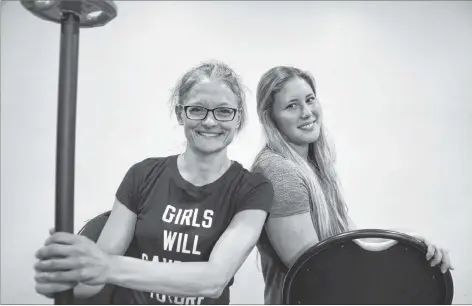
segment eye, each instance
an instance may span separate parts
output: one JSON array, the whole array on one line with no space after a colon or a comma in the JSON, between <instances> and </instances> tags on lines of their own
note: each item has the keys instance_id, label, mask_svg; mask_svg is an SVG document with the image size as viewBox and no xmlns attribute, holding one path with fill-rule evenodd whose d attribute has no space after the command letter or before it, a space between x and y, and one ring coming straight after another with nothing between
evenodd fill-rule
<instances>
[{"instance_id":1,"label":"eye","mask_svg":"<svg viewBox=\"0 0 472 306\"><path fill-rule=\"evenodd\" d=\"M205 112L205 109L203 107L197 106L191 106L188 108L188 112L192 114L200 114Z\"/></svg>"},{"instance_id":2,"label":"eye","mask_svg":"<svg viewBox=\"0 0 472 306\"><path fill-rule=\"evenodd\" d=\"M220 108L217 110L220 114L225 115L232 115L234 111L233 109L227 108Z\"/></svg>"},{"instance_id":3,"label":"eye","mask_svg":"<svg viewBox=\"0 0 472 306\"><path fill-rule=\"evenodd\" d=\"M294 108L298 107L298 104L296 103L292 103L290 104L286 107L287 109L290 108Z\"/></svg>"},{"instance_id":4,"label":"eye","mask_svg":"<svg viewBox=\"0 0 472 306\"><path fill-rule=\"evenodd\" d=\"M315 98L316 97L313 96L309 97L306 101L306 103L311 104L315 102Z\"/></svg>"},{"instance_id":5,"label":"eye","mask_svg":"<svg viewBox=\"0 0 472 306\"><path fill-rule=\"evenodd\" d=\"M235 110L230 108L222 107L220 108L216 108L214 113L216 117L217 120L225 121L226 120L230 120L234 117L235 113Z\"/></svg>"}]
</instances>

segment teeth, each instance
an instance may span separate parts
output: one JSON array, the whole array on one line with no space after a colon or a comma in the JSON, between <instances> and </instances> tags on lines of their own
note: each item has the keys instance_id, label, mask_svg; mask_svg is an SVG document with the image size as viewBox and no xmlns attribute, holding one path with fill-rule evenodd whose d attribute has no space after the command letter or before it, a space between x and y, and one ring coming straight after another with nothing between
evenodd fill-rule
<instances>
[{"instance_id":1,"label":"teeth","mask_svg":"<svg viewBox=\"0 0 472 306\"><path fill-rule=\"evenodd\" d=\"M220 134L209 133L201 132L197 132L203 136L208 137L215 137L219 135Z\"/></svg>"},{"instance_id":2,"label":"teeth","mask_svg":"<svg viewBox=\"0 0 472 306\"><path fill-rule=\"evenodd\" d=\"M303 129L308 129L313 127L314 125L314 121L313 123L309 123L311 124L304 125L299 128Z\"/></svg>"}]
</instances>

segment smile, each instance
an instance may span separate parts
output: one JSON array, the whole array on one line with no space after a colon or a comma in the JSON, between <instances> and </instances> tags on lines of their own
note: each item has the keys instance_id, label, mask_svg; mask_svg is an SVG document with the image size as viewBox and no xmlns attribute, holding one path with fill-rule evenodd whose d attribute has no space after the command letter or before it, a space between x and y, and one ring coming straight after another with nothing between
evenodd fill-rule
<instances>
[{"instance_id":1,"label":"smile","mask_svg":"<svg viewBox=\"0 0 472 306\"><path fill-rule=\"evenodd\" d=\"M303 125L299 126L299 129L305 130L309 130L313 128L315 124L316 121L313 121L313 122Z\"/></svg>"},{"instance_id":2,"label":"smile","mask_svg":"<svg viewBox=\"0 0 472 306\"><path fill-rule=\"evenodd\" d=\"M197 134L204 137L212 138L217 137L223 134L223 133L206 132L204 132L196 131Z\"/></svg>"}]
</instances>

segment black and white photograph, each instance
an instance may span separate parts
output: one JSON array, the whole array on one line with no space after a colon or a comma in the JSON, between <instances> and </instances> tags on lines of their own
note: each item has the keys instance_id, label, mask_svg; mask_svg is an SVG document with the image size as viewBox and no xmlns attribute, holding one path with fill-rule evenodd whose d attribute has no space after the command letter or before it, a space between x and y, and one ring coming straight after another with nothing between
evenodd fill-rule
<instances>
[{"instance_id":1,"label":"black and white photograph","mask_svg":"<svg viewBox=\"0 0 472 306\"><path fill-rule=\"evenodd\" d=\"M226 305L231 304L274 305L431 305L472 304L472 59L472 1L192 1L14 0L0 2L1 242L1 304L91 304Z\"/></svg>"}]
</instances>

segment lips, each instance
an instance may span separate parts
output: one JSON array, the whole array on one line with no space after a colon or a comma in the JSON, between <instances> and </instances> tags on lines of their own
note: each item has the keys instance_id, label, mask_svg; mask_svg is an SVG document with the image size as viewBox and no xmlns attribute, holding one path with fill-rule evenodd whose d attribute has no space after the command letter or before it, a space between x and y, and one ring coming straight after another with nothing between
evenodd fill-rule
<instances>
[{"instance_id":1,"label":"lips","mask_svg":"<svg viewBox=\"0 0 472 306\"><path fill-rule=\"evenodd\" d=\"M316 120L313 121L308 123L306 123L304 124L299 126L298 128L301 129L309 129L313 128L315 123L316 123Z\"/></svg>"},{"instance_id":2,"label":"lips","mask_svg":"<svg viewBox=\"0 0 472 306\"><path fill-rule=\"evenodd\" d=\"M204 137L211 138L217 137L223 134L224 133L218 132L210 132L200 131L196 131L197 134Z\"/></svg>"}]
</instances>

